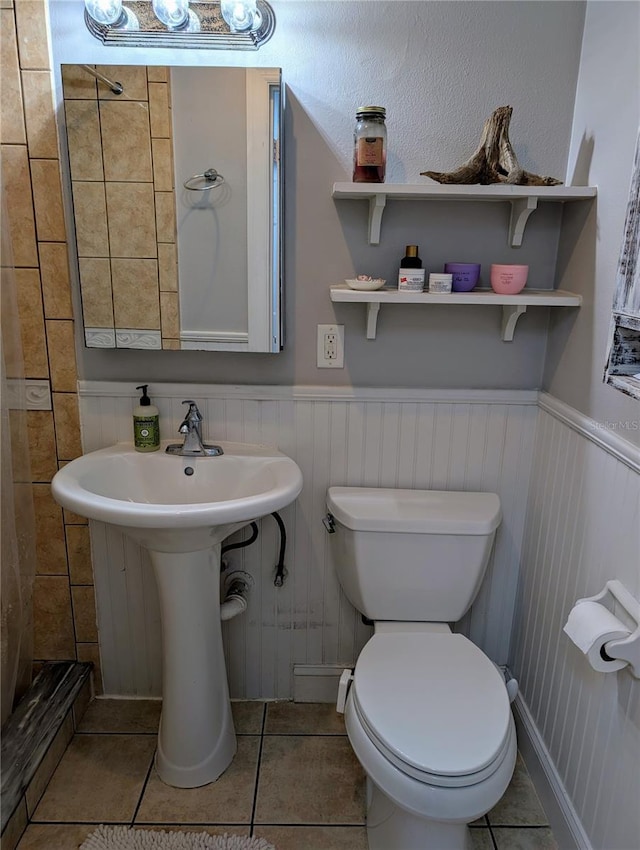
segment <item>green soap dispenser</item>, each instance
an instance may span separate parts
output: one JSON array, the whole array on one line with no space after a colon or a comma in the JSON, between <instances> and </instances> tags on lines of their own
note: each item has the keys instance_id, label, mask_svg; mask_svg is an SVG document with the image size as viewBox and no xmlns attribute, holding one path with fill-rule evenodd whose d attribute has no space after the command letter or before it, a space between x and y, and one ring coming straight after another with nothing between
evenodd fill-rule
<instances>
[{"instance_id":1,"label":"green soap dispenser","mask_svg":"<svg viewBox=\"0 0 640 850\"><path fill-rule=\"evenodd\" d=\"M135 407L133 413L134 445L136 450L142 452L150 452L158 450L160 446L159 411L157 407L151 404L151 400L147 395L148 385L141 385L135 388L143 391L139 405Z\"/></svg>"}]
</instances>

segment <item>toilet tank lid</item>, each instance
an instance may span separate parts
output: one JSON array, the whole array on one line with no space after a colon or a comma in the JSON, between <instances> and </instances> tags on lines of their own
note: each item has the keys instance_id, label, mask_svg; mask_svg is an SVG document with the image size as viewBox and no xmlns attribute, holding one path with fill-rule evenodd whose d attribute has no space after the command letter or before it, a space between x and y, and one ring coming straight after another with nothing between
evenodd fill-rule
<instances>
[{"instance_id":1,"label":"toilet tank lid","mask_svg":"<svg viewBox=\"0 0 640 850\"><path fill-rule=\"evenodd\" d=\"M499 496L494 493L406 489L345 487L330 487L327 494L327 507L336 520L351 530L368 531L463 535L487 535L493 533L501 521L501 510Z\"/></svg>"}]
</instances>

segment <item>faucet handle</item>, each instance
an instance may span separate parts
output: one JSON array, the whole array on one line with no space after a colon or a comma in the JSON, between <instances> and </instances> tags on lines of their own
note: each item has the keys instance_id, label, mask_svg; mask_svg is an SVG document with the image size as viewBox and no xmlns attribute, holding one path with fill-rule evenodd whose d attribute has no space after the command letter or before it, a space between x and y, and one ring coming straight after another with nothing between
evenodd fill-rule
<instances>
[{"instance_id":1,"label":"faucet handle","mask_svg":"<svg viewBox=\"0 0 640 850\"><path fill-rule=\"evenodd\" d=\"M191 418L195 419L200 422L204 420L198 408L197 403L193 400L184 400L182 403L190 406L185 418Z\"/></svg>"}]
</instances>

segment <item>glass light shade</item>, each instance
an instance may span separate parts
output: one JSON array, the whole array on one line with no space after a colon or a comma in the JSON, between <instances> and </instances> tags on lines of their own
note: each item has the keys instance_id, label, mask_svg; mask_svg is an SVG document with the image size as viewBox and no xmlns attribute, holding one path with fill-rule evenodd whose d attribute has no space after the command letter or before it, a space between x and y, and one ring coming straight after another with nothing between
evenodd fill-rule
<instances>
[{"instance_id":1,"label":"glass light shade","mask_svg":"<svg viewBox=\"0 0 640 850\"><path fill-rule=\"evenodd\" d=\"M260 13L257 8L257 4L256 0L221 0L221 8L222 16L229 26L232 32L242 32L258 28L261 21Z\"/></svg>"},{"instance_id":2,"label":"glass light shade","mask_svg":"<svg viewBox=\"0 0 640 850\"><path fill-rule=\"evenodd\" d=\"M153 0L152 4L155 15L167 29L174 30L182 27L189 21L189 0Z\"/></svg>"},{"instance_id":3,"label":"glass light shade","mask_svg":"<svg viewBox=\"0 0 640 850\"><path fill-rule=\"evenodd\" d=\"M122 0L85 0L85 8L88 14L98 23L107 26L117 24L123 17L123 11Z\"/></svg>"}]
</instances>

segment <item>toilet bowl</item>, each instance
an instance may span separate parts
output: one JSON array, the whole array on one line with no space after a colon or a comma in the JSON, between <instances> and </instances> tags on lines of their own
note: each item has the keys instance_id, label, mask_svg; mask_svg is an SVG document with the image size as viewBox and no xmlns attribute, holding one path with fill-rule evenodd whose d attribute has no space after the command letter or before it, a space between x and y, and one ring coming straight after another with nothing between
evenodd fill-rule
<instances>
[{"instance_id":1,"label":"toilet bowl","mask_svg":"<svg viewBox=\"0 0 640 850\"><path fill-rule=\"evenodd\" d=\"M503 675L489 658L465 636L452 633L448 623L460 619L474 599L485 571L500 516L499 499L493 494L351 488L330 488L327 500L334 561L339 581L351 602L374 622L374 634L358 657L344 705L346 729L352 748L367 774L367 831L370 850L469 850L472 841L467 825L490 810L500 799L512 778L517 752L515 728ZM425 611L426 617L417 621L416 613Z\"/></svg>"},{"instance_id":2,"label":"toilet bowl","mask_svg":"<svg viewBox=\"0 0 640 850\"><path fill-rule=\"evenodd\" d=\"M346 734L368 777L367 824L370 850L462 850L468 843L467 824L486 813L501 798L511 778L517 754L515 727L504 682L491 661L464 636L416 624L417 631L377 632L363 650L357 662L345 709Z\"/></svg>"}]
</instances>

